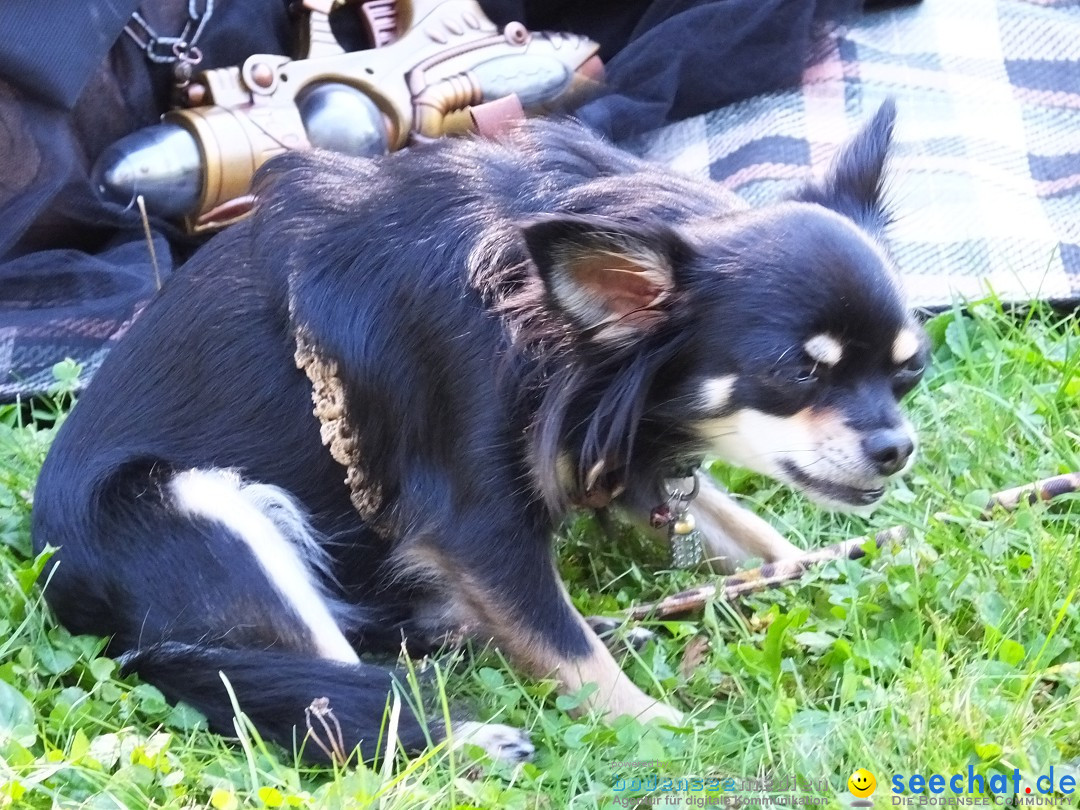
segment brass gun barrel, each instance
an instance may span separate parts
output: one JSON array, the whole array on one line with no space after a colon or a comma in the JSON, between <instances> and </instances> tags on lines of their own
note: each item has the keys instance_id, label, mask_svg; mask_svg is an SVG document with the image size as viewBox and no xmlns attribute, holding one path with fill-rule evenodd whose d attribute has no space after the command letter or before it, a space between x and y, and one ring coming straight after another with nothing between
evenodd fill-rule
<instances>
[{"instance_id":1,"label":"brass gun barrel","mask_svg":"<svg viewBox=\"0 0 1080 810\"><path fill-rule=\"evenodd\" d=\"M182 216L192 232L222 226L247 213L252 174L268 159L286 150L319 147L360 156L373 156L404 147L412 141L472 130L472 112L500 99L516 97L527 116L570 107L594 91L603 75L595 42L573 34L533 33L517 22L498 30L474 0L368 0L363 10L381 21L384 46L346 53L329 31L330 4L308 0L307 53L303 59L256 53L239 66L206 71L195 76L186 96L199 105L166 112L162 123L133 133L109 147L94 167L98 192L111 201L127 205L142 193L150 212L168 217ZM393 25L385 24L390 10Z\"/></svg>"}]
</instances>

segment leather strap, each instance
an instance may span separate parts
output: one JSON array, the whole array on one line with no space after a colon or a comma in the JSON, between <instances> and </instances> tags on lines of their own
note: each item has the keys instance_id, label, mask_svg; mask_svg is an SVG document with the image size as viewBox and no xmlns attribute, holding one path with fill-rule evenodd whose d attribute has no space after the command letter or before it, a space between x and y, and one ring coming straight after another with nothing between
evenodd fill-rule
<instances>
[{"instance_id":1,"label":"leather strap","mask_svg":"<svg viewBox=\"0 0 1080 810\"><path fill-rule=\"evenodd\" d=\"M521 102L515 93L501 98L470 107L469 110L475 131L483 137L493 137L510 129L515 123L524 119L525 115Z\"/></svg>"}]
</instances>

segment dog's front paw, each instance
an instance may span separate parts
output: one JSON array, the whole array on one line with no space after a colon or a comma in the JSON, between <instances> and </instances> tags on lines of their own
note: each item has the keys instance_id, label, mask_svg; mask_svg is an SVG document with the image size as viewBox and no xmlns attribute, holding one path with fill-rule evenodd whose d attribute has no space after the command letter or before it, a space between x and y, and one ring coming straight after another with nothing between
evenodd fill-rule
<instances>
[{"instance_id":1,"label":"dog's front paw","mask_svg":"<svg viewBox=\"0 0 1080 810\"><path fill-rule=\"evenodd\" d=\"M623 715L631 717L644 724L654 721L673 726L685 726L686 718L682 712L665 702L644 693L634 685L624 674L620 679L621 686L615 693L600 701L595 701L593 707L601 709L610 720Z\"/></svg>"},{"instance_id":2,"label":"dog's front paw","mask_svg":"<svg viewBox=\"0 0 1080 810\"><path fill-rule=\"evenodd\" d=\"M476 745L484 750L491 759L516 764L531 760L536 749L525 731L502 724L468 721L456 725L454 733L454 746L459 747L466 744Z\"/></svg>"},{"instance_id":3,"label":"dog's front paw","mask_svg":"<svg viewBox=\"0 0 1080 810\"><path fill-rule=\"evenodd\" d=\"M655 720L667 725L680 726L685 725L686 721L684 713L662 701L657 701L636 715L636 719L640 722L647 723Z\"/></svg>"},{"instance_id":4,"label":"dog's front paw","mask_svg":"<svg viewBox=\"0 0 1080 810\"><path fill-rule=\"evenodd\" d=\"M645 628L638 626L634 626L623 629L625 624L621 619L603 616L590 616L585 619L589 626L605 644L610 651L617 652L622 648L628 648L637 651L643 649L646 644L656 638L656 634Z\"/></svg>"}]
</instances>

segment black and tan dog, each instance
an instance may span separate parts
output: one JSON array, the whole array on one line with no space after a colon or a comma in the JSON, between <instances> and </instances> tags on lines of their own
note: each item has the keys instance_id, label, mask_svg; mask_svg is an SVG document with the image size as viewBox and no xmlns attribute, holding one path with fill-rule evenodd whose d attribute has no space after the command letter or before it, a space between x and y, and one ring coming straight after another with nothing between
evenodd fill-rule
<instances>
[{"instance_id":1,"label":"black and tan dog","mask_svg":"<svg viewBox=\"0 0 1080 810\"><path fill-rule=\"evenodd\" d=\"M896 404L921 376L924 341L903 304L879 237L885 221L879 197L894 113L887 104L840 154L827 178L771 208L748 209L717 186L687 179L632 158L570 123L530 123L501 141L447 140L368 162L321 154L289 154L261 173L255 217L216 238L170 281L105 364L64 425L42 471L35 500L34 544L59 546L46 596L62 622L75 632L111 635L111 651L169 696L199 707L215 729L231 730L233 709L219 673L226 675L242 708L264 735L289 746L300 741L312 701L333 712L346 746L372 756L395 675L358 659L358 651L395 648L438 627L464 627L496 644L531 677L555 676L564 691L595 683L590 705L606 713L679 721L680 713L634 687L571 604L553 565L552 533L568 509L604 494L641 515L665 500L664 480L707 451L776 477L832 504L870 505L912 456L913 437ZM766 525L707 484L692 506L713 554L733 565L748 557L779 559L795 550ZM510 758L529 755L528 739L505 726L464 723L453 731ZM397 734L408 750L442 739L449 730L422 723L405 707Z\"/></svg>"}]
</instances>

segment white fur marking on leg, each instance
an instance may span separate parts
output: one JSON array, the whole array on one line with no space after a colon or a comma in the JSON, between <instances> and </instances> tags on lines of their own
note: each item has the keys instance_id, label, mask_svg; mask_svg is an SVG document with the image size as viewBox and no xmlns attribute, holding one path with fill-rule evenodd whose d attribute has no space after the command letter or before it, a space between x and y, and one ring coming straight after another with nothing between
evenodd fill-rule
<instances>
[{"instance_id":1,"label":"white fur marking on leg","mask_svg":"<svg viewBox=\"0 0 1080 810\"><path fill-rule=\"evenodd\" d=\"M236 474L222 470L190 470L176 476L169 487L177 505L185 513L222 523L250 548L267 577L298 617L309 629L317 649L323 657L348 663L358 663L358 657L333 618L326 600L318 586L311 568L326 568L325 556L314 540L312 530L293 500L282 489L262 484L244 485Z\"/></svg>"},{"instance_id":2,"label":"white fur marking on leg","mask_svg":"<svg viewBox=\"0 0 1080 810\"><path fill-rule=\"evenodd\" d=\"M244 483L241 491L244 497L261 513L267 516L278 528L284 536L290 540L306 563L328 578L333 578L330 556L319 544L316 539L316 533L306 518L301 508L291 496L282 488L271 485L255 483Z\"/></svg>"}]
</instances>

